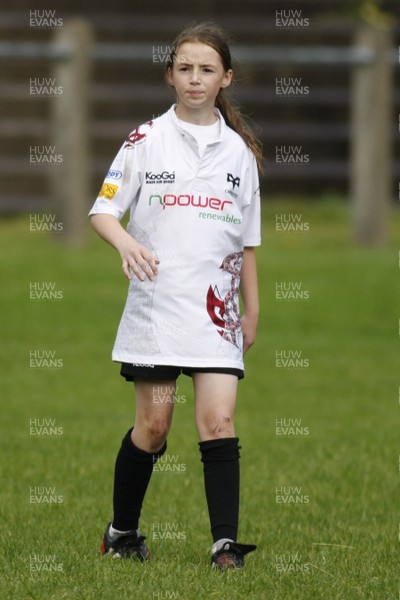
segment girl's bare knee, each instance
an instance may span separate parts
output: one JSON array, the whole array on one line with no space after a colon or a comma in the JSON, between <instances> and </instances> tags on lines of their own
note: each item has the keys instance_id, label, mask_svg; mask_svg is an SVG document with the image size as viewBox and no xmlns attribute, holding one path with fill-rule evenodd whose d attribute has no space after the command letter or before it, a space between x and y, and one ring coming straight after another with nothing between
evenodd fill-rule
<instances>
[{"instance_id":1,"label":"girl's bare knee","mask_svg":"<svg viewBox=\"0 0 400 600\"><path fill-rule=\"evenodd\" d=\"M156 452L161 448L166 440L170 427L170 423L168 419L158 417L152 419L136 421L135 427L132 434L134 438L134 442L140 447L148 452Z\"/></svg>"},{"instance_id":2,"label":"girl's bare knee","mask_svg":"<svg viewBox=\"0 0 400 600\"><path fill-rule=\"evenodd\" d=\"M205 417L200 425L200 429L202 430L204 435L209 439L215 439L229 437L234 437L234 421L231 416L223 415L210 415Z\"/></svg>"},{"instance_id":3,"label":"girl's bare knee","mask_svg":"<svg viewBox=\"0 0 400 600\"><path fill-rule=\"evenodd\" d=\"M146 433L149 439L149 440L160 441L160 440L165 441L168 434L169 428L169 422L166 420L157 418L151 421L146 424Z\"/></svg>"}]
</instances>

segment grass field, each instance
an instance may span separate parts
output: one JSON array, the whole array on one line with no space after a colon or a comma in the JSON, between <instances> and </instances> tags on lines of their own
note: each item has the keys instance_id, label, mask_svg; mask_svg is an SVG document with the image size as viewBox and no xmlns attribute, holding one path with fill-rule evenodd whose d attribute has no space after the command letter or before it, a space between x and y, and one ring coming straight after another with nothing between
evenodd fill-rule
<instances>
[{"instance_id":1,"label":"grass field","mask_svg":"<svg viewBox=\"0 0 400 600\"><path fill-rule=\"evenodd\" d=\"M2 372L1 459L0 599L12 600L160 599L199 600L214 598L225 600L398 599L399 587L398 427L399 389L398 349L400 215L393 214L390 247L378 250L357 248L351 241L348 208L339 202L327 201L312 204L269 203L264 210L264 245L258 252L262 305L262 315L257 343L247 356L246 379L240 384L236 427L242 446L242 481L240 541L258 544L258 550L248 558L244 573L212 573L209 564L210 536L193 414L191 380L181 377L168 451L182 472L154 472L140 523L155 559L147 565L112 560L99 556L99 543L111 512L112 474L116 451L134 416L133 389L119 377L118 366L110 362L111 347L125 299L126 283L121 273L118 255L91 232L86 248L68 250L45 234L29 232L28 217L2 221L0 232L3 245L1 309ZM275 230L275 214L300 214L309 231L287 232ZM46 301L30 300L30 286L35 282L49 282L62 298ZM276 300L276 283L301 284L303 300ZM33 368L29 362L36 350L52 352L62 368ZM277 367L276 351L302 353L298 369ZM59 435L45 435L43 419ZM44 489L45 505L32 502Z\"/></svg>"}]
</instances>

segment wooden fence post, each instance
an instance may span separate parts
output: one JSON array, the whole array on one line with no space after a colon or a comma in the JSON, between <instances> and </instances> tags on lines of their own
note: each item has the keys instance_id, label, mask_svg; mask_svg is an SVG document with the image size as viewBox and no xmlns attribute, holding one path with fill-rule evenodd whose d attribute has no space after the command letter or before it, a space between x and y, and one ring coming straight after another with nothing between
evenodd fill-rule
<instances>
[{"instance_id":1,"label":"wooden fence post","mask_svg":"<svg viewBox=\"0 0 400 600\"><path fill-rule=\"evenodd\" d=\"M61 165L50 167L50 185L51 201L56 206L57 221L63 223L63 236L56 236L70 245L81 245L85 239L87 207L90 194L90 164L89 131L90 80L93 48L93 35L89 24L81 19L70 19L54 34L54 43L67 46L71 51L71 58L55 60L53 74L56 86L62 86L62 94L52 100L52 143L55 147L55 152L63 157Z\"/></svg>"},{"instance_id":2,"label":"wooden fence post","mask_svg":"<svg viewBox=\"0 0 400 600\"><path fill-rule=\"evenodd\" d=\"M371 64L354 68L352 87L351 174L351 197L353 205L354 232L356 241L361 244L370 246L386 244L388 234L388 223L391 200L392 152L391 142L392 132L393 69L392 56L392 31L390 27L378 27L365 23L357 32L355 42L356 46L366 46L374 52L375 58Z\"/></svg>"}]
</instances>

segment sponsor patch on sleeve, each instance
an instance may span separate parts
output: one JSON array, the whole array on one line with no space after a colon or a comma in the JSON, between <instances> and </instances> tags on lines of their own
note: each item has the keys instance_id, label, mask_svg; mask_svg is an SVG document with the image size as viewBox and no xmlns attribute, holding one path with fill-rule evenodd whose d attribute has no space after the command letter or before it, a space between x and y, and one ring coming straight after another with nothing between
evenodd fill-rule
<instances>
[{"instance_id":1,"label":"sponsor patch on sleeve","mask_svg":"<svg viewBox=\"0 0 400 600\"><path fill-rule=\"evenodd\" d=\"M109 178L117 180L122 178L122 172L118 170L116 170L110 169L107 174L106 178Z\"/></svg>"},{"instance_id":2,"label":"sponsor patch on sleeve","mask_svg":"<svg viewBox=\"0 0 400 600\"><path fill-rule=\"evenodd\" d=\"M103 197L107 199L108 200L112 200L119 188L117 185L108 183L103 183L103 184L98 195L99 197Z\"/></svg>"}]
</instances>

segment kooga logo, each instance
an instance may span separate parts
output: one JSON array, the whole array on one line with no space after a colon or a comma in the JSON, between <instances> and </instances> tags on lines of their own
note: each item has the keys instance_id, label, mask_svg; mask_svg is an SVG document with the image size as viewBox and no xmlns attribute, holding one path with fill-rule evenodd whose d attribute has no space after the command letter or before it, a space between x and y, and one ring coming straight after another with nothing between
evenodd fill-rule
<instances>
[{"instance_id":1,"label":"kooga logo","mask_svg":"<svg viewBox=\"0 0 400 600\"><path fill-rule=\"evenodd\" d=\"M170 183L175 181L175 171L171 173L167 171L163 171L162 173L152 173L151 171L147 171L146 174L146 183L148 184L163 183Z\"/></svg>"}]
</instances>

